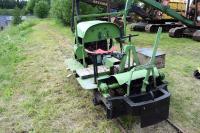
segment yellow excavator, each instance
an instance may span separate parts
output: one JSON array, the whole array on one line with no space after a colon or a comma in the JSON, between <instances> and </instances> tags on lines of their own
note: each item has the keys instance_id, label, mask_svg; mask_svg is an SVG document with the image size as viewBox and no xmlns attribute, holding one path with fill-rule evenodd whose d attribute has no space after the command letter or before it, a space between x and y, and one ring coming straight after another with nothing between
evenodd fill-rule
<instances>
[{"instance_id":1,"label":"yellow excavator","mask_svg":"<svg viewBox=\"0 0 200 133\"><path fill-rule=\"evenodd\" d=\"M148 5L157 10L179 21L183 26L170 29L169 34L170 37L174 37L178 38L183 37L189 37L194 39L192 40L200 41L200 0L187 0L187 2L186 15L182 15L177 12L170 7L167 3L170 0L163 0L163 2L162 3L158 2L155 0L140 0L138 1L142 2L146 5Z\"/></svg>"}]
</instances>

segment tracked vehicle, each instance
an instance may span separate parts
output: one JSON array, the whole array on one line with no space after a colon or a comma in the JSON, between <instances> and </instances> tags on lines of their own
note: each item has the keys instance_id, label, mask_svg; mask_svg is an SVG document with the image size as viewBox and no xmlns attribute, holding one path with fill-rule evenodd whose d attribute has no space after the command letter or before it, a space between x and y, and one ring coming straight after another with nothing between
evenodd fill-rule
<instances>
[{"instance_id":1,"label":"tracked vehicle","mask_svg":"<svg viewBox=\"0 0 200 133\"><path fill-rule=\"evenodd\" d=\"M135 4L135 8L136 7L134 12L136 12L142 19L142 20L136 23L132 24L131 29L133 31L144 31L153 33L157 32L158 28L161 27L162 27L164 32L167 32L172 28L184 26L182 24L178 23L178 20L171 17L152 7L151 5L145 4L143 8L141 8ZM163 5L168 6L180 14L181 14L185 13L186 7L186 3L182 1L178 0L154 0L157 2Z\"/></svg>"},{"instance_id":2,"label":"tracked vehicle","mask_svg":"<svg viewBox=\"0 0 200 133\"><path fill-rule=\"evenodd\" d=\"M94 20L86 21L81 21L81 19L86 18L108 16L119 16L123 15L125 18L132 2L131 0L127 0L126 4L125 11L114 13L93 14L87 15L75 15L74 20L75 27L74 58L66 60L67 67L74 73L79 84L85 90L92 91L94 95L93 101L94 105L101 105L105 108L106 116L109 120L120 116L130 114L138 116L141 118L141 127L145 127L162 121L167 119L169 114L170 97L170 93L168 92L167 85L164 74L159 71L158 64L161 62L156 59L160 54L157 50L162 30L162 28L159 28L155 41L153 45L153 49L136 49L132 40L136 35L130 35L126 36L126 18L124 21L124 36L122 36L121 28L115 24L107 21ZM138 52L142 51L144 51L151 56L150 60L146 63L142 64ZM74 0L75 8L77 3Z\"/></svg>"},{"instance_id":3,"label":"tracked vehicle","mask_svg":"<svg viewBox=\"0 0 200 133\"><path fill-rule=\"evenodd\" d=\"M151 6L151 7L160 11L163 13L164 13L173 18L174 18L183 24L184 25L180 27L180 26L173 28L169 30L169 36L172 37L177 38L184 37L188 37L194 39L192 40L200 41L200 0L188 0L188 3L192 2L192 5L188 4L187 9L187 14L188 15L184 16L178 13L174 10L172 9L168 6L164 5L160 3L155 0L139 0L147 5Z\"/></svg>"}]
</instances>

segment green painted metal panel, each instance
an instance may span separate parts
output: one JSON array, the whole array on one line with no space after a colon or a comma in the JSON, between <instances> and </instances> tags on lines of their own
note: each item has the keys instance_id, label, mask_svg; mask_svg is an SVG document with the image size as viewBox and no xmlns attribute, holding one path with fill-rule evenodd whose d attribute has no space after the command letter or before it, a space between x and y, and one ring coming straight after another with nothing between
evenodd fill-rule
<instances>
[{"instance_id":1,"label":"green painted metal panel","mask_svg":"<svg viewBox=\"0 0 200 133\"><path fill-rule=\"evenodd\" d=\"M119 62L121 61L116 58L112 57L108 58L106 58L105 61L105 66L109 68L114 66L114 65Z\"/></svg>"},{"instance_id":2,"label":"green painted metal panel","mask_svg":"<svg viewBox=\"0 0 200 133\"><path fill-rule=\"evenodd\" d=\"M77 80L83 89L88 90L98 89L97 88L97 84L94 83L94 78L92 77L93 78L83 79L79 77L78 79L77 77ZM99 78L108 78L108 75L103 75L105 76L101 76L97 79L99 80Z\"/></svg>"},{"instance_id":3,"label":"green painted metal panel","mask_svg":"<svg viewBox=\"0 0 200 133\"><path fill-rule=\"evenodd\" d=\"M104 21L94 20L95 21L90 21L80 22L77 26L77 31L78 37L82 38L84 42L85 43L89 42L93 42L101 40L103 40L111 38L119 38L120 36L120 30L118 26L112 23Z\"/></svg>"},{"instance_id":4,"label":"green painted metal panel","mask_svg":"<svg viewBox=\"0 0 200 133\"><path fill-rule=\"evenodd\" d=\"M77 59L83 59L83 57L87 57L88 56L86 52L83 51L86 51L82 48L84 48L83 45L74 45L74 52L76 56ZM84 52L85 55L83 55Z\"/></svg>"},{"instance_id":5,"label":"green painted metal panel","mask_svg":"<svg viewBox=\"0 0 200 133\"><path fill-rule=\"evenodd\" d=\"M76 60L72 58L67 59L65 60L65 64L67 67L68 68L72 71L74 72L75 71L78 69L83 69L84 68L82 64Z\"/></svg>"},{"instance_id":6,"label":"green painted metal panel","mask_svg":"<svg viewBox=\"0 0 200 133\"><path fill-rule=\"evenodd\" d=\"M114 75L113 76L117 81L119 85L122 85L126 83L130 80L130 76L132 71L129 71L127 72ZM133 72L132 76L132 80L131 81L138 79L145 78L147 73L147 70L145 69L141 69L143 70L138 70ZM154 71L156 77L160 76L159 75L159 72L157 68L155 66ZM149 74L152 75L152 73Z\"/></svg>"},{"instance_id":7,"label":"green painted metal panel","mask_svg":"<svg viewBox=\"0 0 200 133\"><path fill-rule=\"evenodd\" d=\"M91 21L86 21L78 23L77 27L78 35L80 38L84 38L85 35L88 29L93 26L98 24L105 23L107 22L104 21L95 20Z\"/></svg>"},{"instance_id":8,"label":"green painted metal panel","mask_svg":"<svg viewBox=\"0 0 200 133\"><path fill-rule=\"evenodd\" d=\"M94 83L94 78L83 79L81 78L77 78L77 80L83 89L88 90L98 89L97 88L97 84Z\"/></svg>"}]
</instances>

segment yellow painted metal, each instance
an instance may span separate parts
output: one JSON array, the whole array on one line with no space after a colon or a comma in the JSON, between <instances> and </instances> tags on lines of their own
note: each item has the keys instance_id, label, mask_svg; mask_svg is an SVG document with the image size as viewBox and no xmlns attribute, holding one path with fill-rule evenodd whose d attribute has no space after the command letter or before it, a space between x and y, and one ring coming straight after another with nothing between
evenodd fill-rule
<instances>
[{"instance_id":1,"label":"yellow painted metal","mask_svg":"<svg viewBox=\"0 0 200 133\"><path fill-rule=\"evenodd\" d=\"M186 2L183 0L170 0L169 7L170 5L170 8L174 10L180 14L184 16L185 15L186 7ZM165 19L171 19L173 18L165 14L163 14L162 18Z\"/></svg>"}]
</instances>

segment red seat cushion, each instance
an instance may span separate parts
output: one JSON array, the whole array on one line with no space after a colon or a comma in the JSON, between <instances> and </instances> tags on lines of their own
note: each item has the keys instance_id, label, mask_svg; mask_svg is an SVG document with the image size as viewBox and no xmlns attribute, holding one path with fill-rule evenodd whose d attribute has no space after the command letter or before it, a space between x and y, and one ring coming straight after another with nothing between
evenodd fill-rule
<instances>
[{"instance_id":1,"label":"red seat cushion","mask_svg":"<svg viewBox=\"0 0 200 133\"><path fill-rule=\"evenodd\" d=\"M116 48L114 47L113 46L110 50L106 51L107 50L98 49L94 51L90 51L86 49L85 50L87 53L95 55L100 55L114 53L112 52L116 51Z\"/></svg>"}]
</instances>

